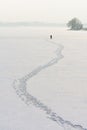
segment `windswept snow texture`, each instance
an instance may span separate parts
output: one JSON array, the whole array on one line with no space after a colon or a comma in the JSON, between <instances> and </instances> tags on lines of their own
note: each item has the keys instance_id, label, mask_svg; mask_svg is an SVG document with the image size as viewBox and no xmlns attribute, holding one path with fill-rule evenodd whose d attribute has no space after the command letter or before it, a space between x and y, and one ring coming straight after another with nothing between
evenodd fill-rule
<instances>
[{"instance_id":1,"label":"windswept snow texture","mask_svg":"<svg viewBox=\"0 0 87 130\"><path fill-rule=\"evenodd\" d=\"M57 50L54 52L56 53L55 58L54 58L48 62L43 65L38 66L38 67L31 72L20 79L16 80L13 82L13 86L17 94L21 99L22 100L28 105L30 105L31 104L40 109L46 113L47 117L48 118L55 122L59 125L65 129L63 130L87 130L87 129L83 128L82 126L77 124L73 124L72 122L66 120L61 117L56 113L52 111L49 107L45 105L38 99L32 95L28 92L26 86L27 88L27 81L28 81L35 76L40 72L45 69L55 64L62 58L63 58L63 54L62 56L61 52L63 48L63 46L55 43L56 42L50 41L49 40L50 45L51 43L56 45L57 46Z\"/></svg>"}]
</instances>

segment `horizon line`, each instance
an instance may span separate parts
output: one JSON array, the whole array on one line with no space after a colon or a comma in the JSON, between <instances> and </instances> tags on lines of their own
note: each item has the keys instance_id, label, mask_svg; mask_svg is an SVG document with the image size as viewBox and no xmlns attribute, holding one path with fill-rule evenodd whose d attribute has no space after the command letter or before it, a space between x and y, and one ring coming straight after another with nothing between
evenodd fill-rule
<instances>
[{"instance_id":1,"label":"horizon line","mask_svg":"<svg viewBox=\"0 0 87 130\"><path fill-rule=\"evenodd\" d=\"M8 22L1 22L0 20L0 26L65 26L67 24L65 23L60 23L54 22L56 23L52 22L48 22L34 21L22 21Z\"/></svg>"}]
</instances>

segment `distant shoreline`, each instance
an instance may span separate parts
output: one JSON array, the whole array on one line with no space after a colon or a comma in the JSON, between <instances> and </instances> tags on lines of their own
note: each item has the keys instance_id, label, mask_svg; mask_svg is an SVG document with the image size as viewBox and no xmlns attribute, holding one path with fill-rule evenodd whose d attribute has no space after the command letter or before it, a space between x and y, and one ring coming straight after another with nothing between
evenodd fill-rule
<instances>
[{"instance_id":1,"label":"distant shoreline","mask_svg":"<svg viewBox=\"0 0 87 130\"><path fill-rule=\"evenodd\" d=\"M55 23L51 23L39 22L0 22L0 27L21 27L19 26L24 27L29 27L27 26L32 27L66 27L66 24Z\"/></svg>"}]
</instances>

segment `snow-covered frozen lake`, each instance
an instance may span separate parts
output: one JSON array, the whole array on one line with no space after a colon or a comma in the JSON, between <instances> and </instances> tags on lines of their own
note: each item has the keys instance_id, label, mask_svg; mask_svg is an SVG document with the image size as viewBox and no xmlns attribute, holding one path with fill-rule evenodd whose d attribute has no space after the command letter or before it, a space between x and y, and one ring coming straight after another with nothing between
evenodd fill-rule
<instances>
[{"instance_id":1,"label":"snow-covered frozen lake","mask_svg":"<svg viewBox=\"0 0 87 130\"><path fill-rule=\"evenodd\" d=\"M87 31L69 31L65 28L60 28L24 27L0 27L0 130L87 130ZM29 98L29 101L27 105L26 101L26 97L23 91L25 91L32 96L31 102ZM50 33L53 35L53 39L51 41L49 38ZM21 92L19 86L21 82L21 87L22 91ZM53 112L56 112L53 119ZM43 105L46 108L43 111ZM47 114L49 108L50 112ZM14 80L16 82L14 85ZM39 101L40 103L38 107ZM58 117L56 117L56 113ZM20 83L17 82L20 81Z\"/></svg>"}]
</instances>

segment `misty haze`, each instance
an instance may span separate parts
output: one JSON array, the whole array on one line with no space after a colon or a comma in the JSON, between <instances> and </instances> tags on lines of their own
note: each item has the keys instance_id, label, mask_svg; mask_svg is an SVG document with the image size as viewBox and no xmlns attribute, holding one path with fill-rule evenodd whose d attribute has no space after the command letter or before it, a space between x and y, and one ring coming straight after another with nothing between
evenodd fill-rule
<instances>
[{"instance_id":1,"label":"misty haze","mask_svg":"<svg viewBox=\"0 0 87 130\"><path fill-rule=\"evenodd\" d=\"M87 130L87 24L86 9L87 1L77 0L78 1L72 0L61 1L57 0L24 0L19 1L7 0L3 0L0 4L0 98L0 130Z\"/></svg>"}]
</instances>

